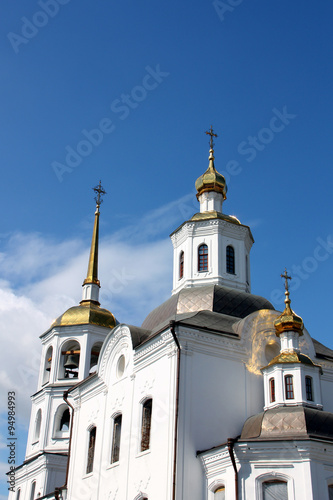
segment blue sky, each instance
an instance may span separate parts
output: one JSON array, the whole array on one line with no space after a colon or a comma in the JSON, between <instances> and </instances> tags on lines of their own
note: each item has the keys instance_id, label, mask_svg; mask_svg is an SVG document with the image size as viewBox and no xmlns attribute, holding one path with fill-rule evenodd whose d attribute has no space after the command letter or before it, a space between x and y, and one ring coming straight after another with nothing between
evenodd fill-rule
<instances>
[{"instance_id":1,"label":"blue sky","mask_svg":"<svg viewBox=\"0 0 333 500\"><path fill-rule=\"evenodd\" d=\"M267 297L281 310L282 272L286 266L293 276L291 302L313 337L333 348L331 333L326 319L331 307L330 277L333 273L333 232L331 212L332 164L332 2L324 0L318 5L308 0L271 2L257 0L125 2L59 0L17 1L2 4L0 20L1 82L1 147L2 177L0 203L3 216L0 243L1 337L6 346L0 373L2 392L14 389L18 394L18 417L22 430L28 424L29 396L35 389L40 346L38 336L49 326L51 319L80 300L81 286L86 269L94 211L92 187L101 179L107 194L101 210L101 248L100 271L102 305L114 311L119 321L140 324L148 312L170 295L172 272L172 247L167 234L198 210L193 183L208 166L208 141L204 133L212 123L218 136L215 149L215 167L227 177L229 192L223 209L251 227L256 242L251 253L252 292ZM21 460L25 450L25 437L23 433L18 447ZM8 453L1 443L3 463Z\"/></svg>"}]
</instances>

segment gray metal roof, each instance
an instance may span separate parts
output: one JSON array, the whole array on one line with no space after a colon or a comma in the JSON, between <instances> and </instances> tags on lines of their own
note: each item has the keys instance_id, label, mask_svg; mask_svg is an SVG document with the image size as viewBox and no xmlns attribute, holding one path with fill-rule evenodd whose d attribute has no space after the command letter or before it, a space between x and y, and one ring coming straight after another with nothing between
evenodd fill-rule
<instances>
[{"instance_id":1,"label":"gray metal roof","mask_svg":"<svg viewBox=\"0 0 333 500\"><path fill-rule=\"evenodd\" d=\"M184 326L188 326L201 329L202 330L207 330L212 331L216 333L224 333L233 335L238 337L234 330L233 325L239 321L239 319L231 316L229 316L219 313L204 310L194 313L185 314L177 315L177 323Z\"/></svg>"},{"instance_id":2,"label":"gray metal roof","mask_svg":"<svg viewBox=\"0 0 333 500\"><path fill-rule=\"evenodd\" d=\"M130 330L132 341L133 347L135 348L138 346L150 337L152 333L150 330L145 329L131 325L127 325Z\"/></svg>"},{"instance_id":3,"label":"gray metal roof","mask_svg":"<svg viewBox=\"0 0 333 500\"><path fill-rule=\"evenodd\" d=\"M279 407L265 411L249 418L245 423L241 434L240 441L258 440L262 441L273 440L308 439L313 438L329 440L333 440L333 413L307 407L297 406L295 407Z\"/></svg>"},{"instance_id":4,"label":"gray metal roof","mask_svg":"<svg viewBox=\"0 0 333 500\"><path fill-rule=\"evenodd\" d=\"M312 339L314 346L317 358L324 359L329 361L333 361L333 350L325 346L318 341L314 339Z\"/></svg>"},{"instance_id":5,"label":"gray metal roof","mask_svg":"<svg viewBox=\"0 0 333 500\"><path fill-rule=\"evenodd\" d=\"M250 294L242 291L216 285L208 285L206 286L198 286L190 288L184 288L170 298L151 312L146 318L142 324L142 328L151 330L155 330L169 319L178 319L178 315L206 310L234 317L240 319L245 317L255 311L262 309L268 309L275 310L270 302L262 297Z\"/></svg>"}]
</instances>

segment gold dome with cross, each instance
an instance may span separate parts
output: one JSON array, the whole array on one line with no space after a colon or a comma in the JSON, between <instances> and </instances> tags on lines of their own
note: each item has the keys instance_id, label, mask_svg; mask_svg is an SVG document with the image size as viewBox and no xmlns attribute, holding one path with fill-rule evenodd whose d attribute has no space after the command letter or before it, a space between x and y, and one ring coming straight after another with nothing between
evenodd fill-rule
<instances>
[{"instance_id":1,"label":"gold dome with cross","mask_svg":"<svg viewBox=\"0 0 333 500\"><path fill-rule=\"evenodd\" d=\"M214 191L222 194L224 201L226 198L227 188L226 181L223 175L218 172L215 168L214 161L215 160L214 153L214 146L213 137L219 137L213 131L212 125L209 131L204 132L210 136L209 164L208 168L196 181L195 185L197 192L197 199L203 192L210 191Z\"/></svg>"},{"instance_id":2,"label":"gold dome with cross","mask_svg":"<svg viewBox=\"0 0 333 500\"><path fill-rule=\"evenodd\" d=\"M299 333L299 335L303 335L303 322L302 318L295 314L295 312L291 309L290 304L288 279L289 280L293 279L287 274L287 269L281 276L285 281L285 309L283 312L274 323L276 331L276 335L278 336L282 333L288 331L295 331Z\"/></svg>"}]
</instances>

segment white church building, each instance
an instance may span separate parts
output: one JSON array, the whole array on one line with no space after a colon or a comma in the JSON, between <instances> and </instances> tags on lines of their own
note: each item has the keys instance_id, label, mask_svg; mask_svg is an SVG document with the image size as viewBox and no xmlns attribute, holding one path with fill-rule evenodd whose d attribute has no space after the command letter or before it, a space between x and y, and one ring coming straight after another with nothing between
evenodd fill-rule
<instances>
[{"instance_id":1,"label":"white church building","mask_svg":"<svg viewBox=\"0 0 333 500\"><path fill-rule=\"evenodd\" d=\"M99 303L98 252L100 205L103 192L101 184L95 189L97 202L87 277L84 281L82 302L63 313L41 337L42 353L37 391L32 397L32 409L25 461L16 470L15 492L10 492L9 500L61 499L78 500L333 500L333 351L314 340L291 308L287 275L285 271L285 309L281 314L264 298L251 294L250 251L254 240L250 228L234 217L224 214L222 208L227 189L224 177L216 171L214 163L213 132L207 132L211 136L208 169L195 181L200 210L171 234L174 256L172 293L169 299L150 313L140 327L121 323Z\"/></svg>"}]
</instances>

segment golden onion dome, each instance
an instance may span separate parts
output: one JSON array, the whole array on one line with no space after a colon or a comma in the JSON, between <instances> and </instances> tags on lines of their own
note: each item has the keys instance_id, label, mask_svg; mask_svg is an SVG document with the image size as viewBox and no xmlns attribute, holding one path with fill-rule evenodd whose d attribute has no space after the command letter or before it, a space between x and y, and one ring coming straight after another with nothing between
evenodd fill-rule
<instances>
[{"instance_id":1,"label":"golden onion dome","mask_svg":"<svg viewBox=\"0 0 333 500\"><path fill-rule=\"evenodd\" d=\"M317 365L312 361L310 357L304 354L293 351L294 352L283 352L281 353L271 360L267 366L271 366L277 364L282 364L280 363L289 364L297 363L306 364L312 366L320 366L318 365Z\"/></svg>"},{"instance_id":2,"label":"golden onion dome","mask_svg":"<svg viewBox=\"0 0 333 500\"><path fill-rule=\"evenodd\" d=\"M58 326L67 326L89 324L110 328L114 328L116 326L117 322L113 314L109 311L90 301L83 302L78 306L71 307L64 313L55 320L51 326L51 328Z\"/></svg>"},{"instance_id":3,"label":"golden onion dome","mask_svg":"<svg viewBox=\"0 0 333 500\"><path fill-rule=\"evenodd\" d=\"M289 292L287 288L285 293L286 297L285 301L286 307L282 314L275 320L274 324L276 331L276 335L278 336L282 333L288 331L294 331L299 333L299 335L303 335L303 329L304 327L302 318L299 316L291 309L290 304Z\"/></svg>"},{"instance_id":4,"label":"golden onion dome","mask_svg":"<svg viewBox=\"0 0 333 500\"><path fill-rule=\"evenodd\" d=\"M226 197L227 189L226 181L223 175L218 172L215 168L214 163L214 151L211 147L209 158L209 164L208 168L196 181L195 186L197 190L197 199L204 191L213 191L218 192L222 194L225 201Z\"/></svg>"}]
</instances>

